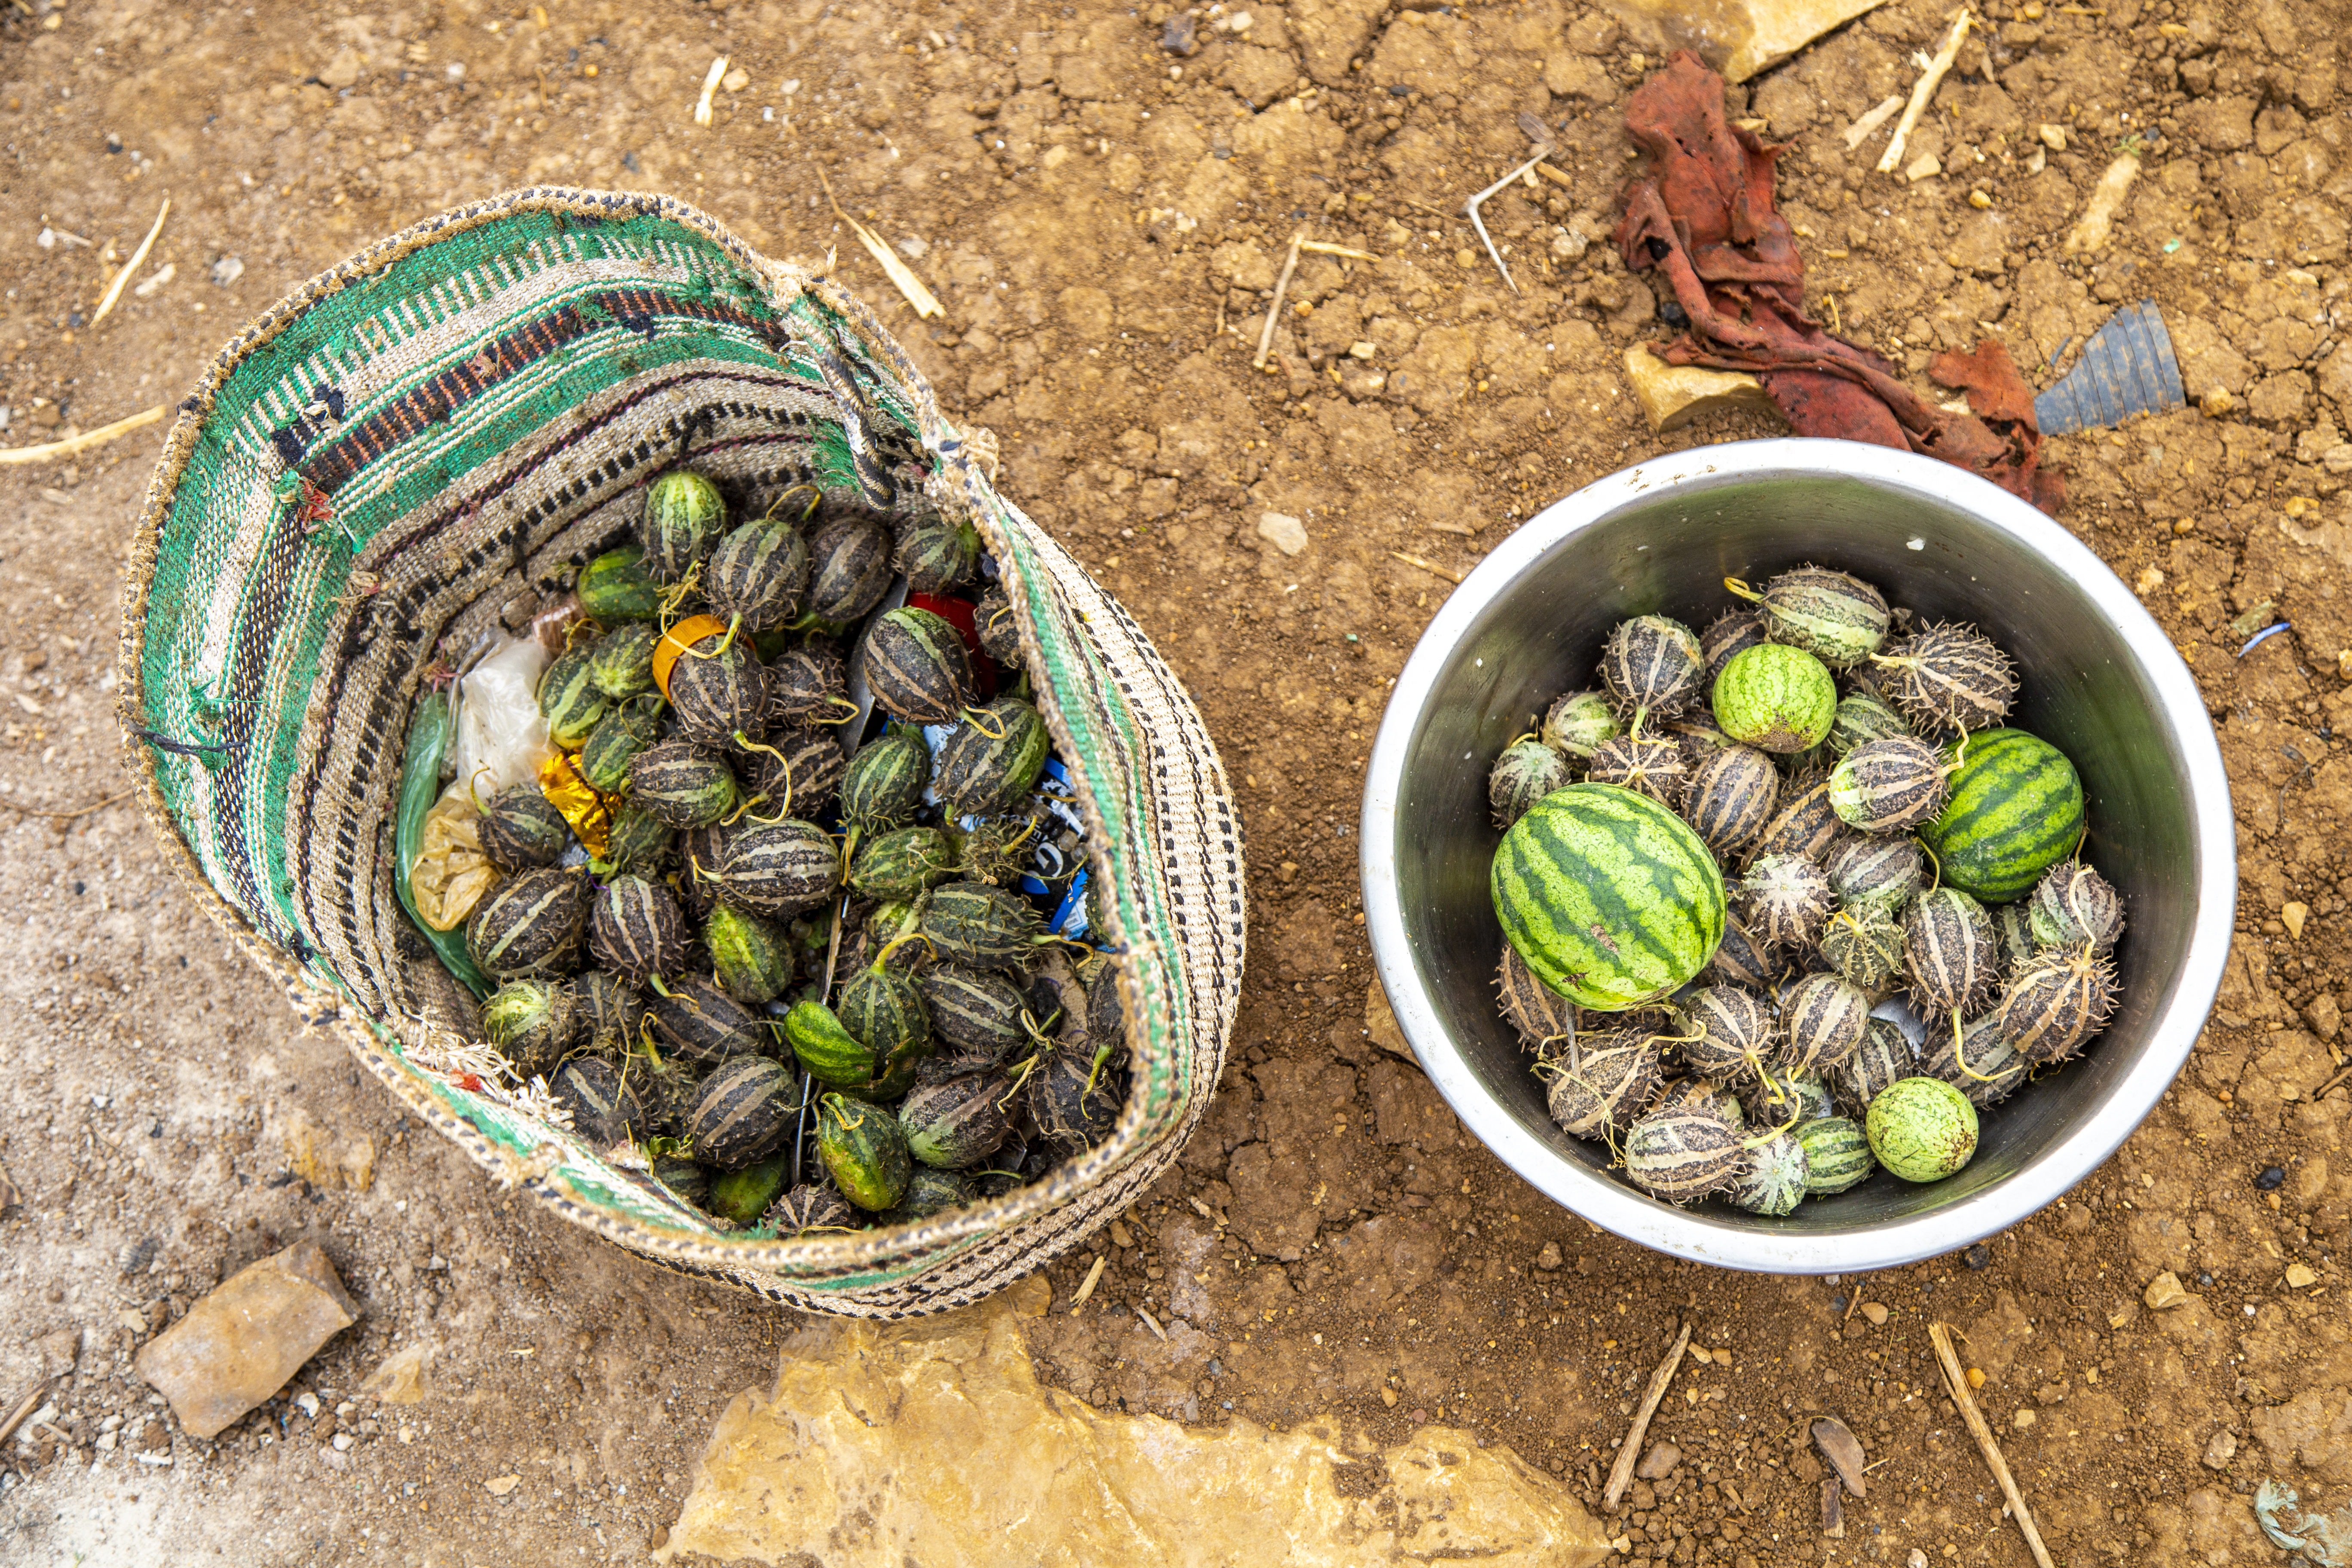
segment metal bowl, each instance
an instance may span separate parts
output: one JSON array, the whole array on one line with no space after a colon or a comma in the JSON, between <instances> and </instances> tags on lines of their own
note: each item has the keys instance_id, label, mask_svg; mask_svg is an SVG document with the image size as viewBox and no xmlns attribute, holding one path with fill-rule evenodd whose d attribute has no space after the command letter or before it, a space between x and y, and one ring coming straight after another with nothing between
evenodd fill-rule
<instances>
[{"instance_id":1,"label":"metal bowl","mask_svg":"<svg viewBox=\"0 0 2352 1568\"><path fill-rule=\"evenodd\" d=\"M2031 505L1942 461L1852 442L1788 439L1711 447L1660 458L1596 482L1531 519L1481 563L1435 616L1398 680L1371 754L1362 821L1362 876L1371 950L1402 1031L1431 1079L1471 1131L1543 1194L1597 1225L1661 1251L1727 1268L1780 1272L1864 1271L1939 1255L2014 1225L2065 1193L2120 1145L2155 1105L2187 1058L2215 996L2231 939L2235 899L2234 826L2220 749L2189 671L2128 589L2082 543ZM1607 1146L1570 1138L1551 1122L1527 1055L1496 1007L1493 981L1502 941L1487 885L1496 844L1485 790L1488 764L1556 693L1590 685L1604 634L1621 618L1657 611L1702 621L1726 605L1725 576L1758 581L1808 561L1853 571L1926 618L1974 621L2017 659L2024 684L2011 722L2052 741L2075 763L2089 798L2089 858L2121 889L2131 923L2119 951L2122 1005L2085 1055L1983 1114L1979 1153L1959 1175L1917 1186L1885 1173L1781 1218L1752 1217L1717 1202L1679 1210L1609 1174Z\"/></svg>"}]
</instances>

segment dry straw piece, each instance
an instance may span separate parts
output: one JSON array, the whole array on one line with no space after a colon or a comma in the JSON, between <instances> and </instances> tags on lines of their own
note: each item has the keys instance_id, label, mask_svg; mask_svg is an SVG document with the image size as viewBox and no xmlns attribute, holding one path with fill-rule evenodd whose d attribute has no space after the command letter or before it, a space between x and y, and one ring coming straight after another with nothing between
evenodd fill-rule
<instances>
[{"instance_id":1,"label":"dry straw piece","mask_svg":"<svg viewBox=\"0 0 2352 1568\"><path fill-rule=\"evenodd\" d=\"M152 225L142 241L119 272L101 299L90 320L93 328L110 312L128 281L144 261L163 227L171 207L169 196L163 199Z\"/></svg>"}]
</instances>

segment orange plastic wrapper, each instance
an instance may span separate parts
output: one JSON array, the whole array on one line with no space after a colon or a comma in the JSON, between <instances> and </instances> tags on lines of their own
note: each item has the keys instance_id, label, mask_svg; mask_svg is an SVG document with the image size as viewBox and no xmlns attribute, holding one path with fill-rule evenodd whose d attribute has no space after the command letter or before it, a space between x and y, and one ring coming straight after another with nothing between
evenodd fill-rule
<instances>
[{"instance_id":1,"label":"orange plastic wrapper","mask_svg":"<svg viewBox=\"0 0 2352 1568\"><path fill-rule=\"evenodd\" d=\"M616 797L600 794L581 776L573 755L557 751L540 765L539 779L543 795L558 810L590 855L601 860L607 852L612 815Z\"/></svg>"},{"instance_id":2,"label":"orange plastic wrapper","mask_svg":"<svg viewBox=\"0 0 2352 1568\"><path fill-rule=\"evenodd\" d=\"M666 631L657 643L652 657L652 674L664 699L667 700L670 675L677 660L698 643L728 631L728 623L709 615L698 615L686 618Z\"/></svg>"}]
</instances>

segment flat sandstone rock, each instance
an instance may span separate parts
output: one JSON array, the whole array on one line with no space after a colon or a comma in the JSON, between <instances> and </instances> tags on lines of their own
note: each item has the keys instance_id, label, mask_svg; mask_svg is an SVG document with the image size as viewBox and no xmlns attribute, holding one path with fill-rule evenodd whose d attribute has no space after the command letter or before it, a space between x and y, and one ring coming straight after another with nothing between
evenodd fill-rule
<instances>
[{"instance_id":1,"label":"flat sandstone rock","mask_svg":"<svg viewBox=\"0 0 2352 1568\"><path fill-rule=\"evenodd\" d=\"M1619 18L1633 39L1661 52L1690 47L1734 85L1788 58L1822 36L1876 7L1884 0L1604 0L1604 8Z\"/></svg>"},{"instance_id":2,"label":"flat sandstone rock","mask_svg":"<svg viewBox=\"0 0 2352 1568\"><path fill-rule=\"evenodd\" d=\"M1750 374L1670 364L1653 354L1646 346L1637 344L1625 352L1625 370L1637 399L1654 428L1661 433L1679 427L1706 414L1734 408L1769 410L1774 407L1757 377Z\"/></svg>"},{"instance_id":3,"label":"flat sandstone rock","mask_svg":"<svg viewBox=\"0 0 2352 1568\"><path fill-rule=\"evenodd\" d=\"M320 1246L307 1239L241 1269L139 1351L134 1362L139 1374L170 1402L183 1426L194 1437L209 1439L274 1394L335 1333L355 1322L361 1313Z\"/></svg>"}]
</instances>

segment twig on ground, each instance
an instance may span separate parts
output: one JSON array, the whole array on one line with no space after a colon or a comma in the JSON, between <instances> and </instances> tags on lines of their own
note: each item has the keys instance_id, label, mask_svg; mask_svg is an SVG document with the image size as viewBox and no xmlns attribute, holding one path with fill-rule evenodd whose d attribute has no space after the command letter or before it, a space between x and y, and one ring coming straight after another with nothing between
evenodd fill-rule
<instances>
[{"instance_id":1,"label":"twig on ground","mask_svg":"<svg viewBox=\"0 0 2352 1568\"><path fill-rule=\"evenodd\" d=\"M709 68L692 114L695 125L708 127L712 123L714 96L729 67L729 57L722 55L716 58Z\"/></svg>"},{"instance_id":2,"label":"twig on ground","mask_svg":"<svg viewBox=\"0 0 2352 1568\"><path fill-rule=\"evenodd\" d=\"M101 299L91 318L89 325L93 328L108 315L119 299L125 286L147 257L165 221L171 207L171 200L167 195L163 201L157 216L145 237L118 273Z\"/></svg>"},{"instance_id":3,"label":"twig on ground","mask_svg":"<svg viewBox=\"0 0 2352 1568\"><path fill-rule=\"evenodd\" d=\"M1381 258L1370 253L1335 244L1302 239L1297 246L1301 251L1338 256L1377 262Z\"/></svg>"},{"instance_id":4,"label":"twig on ground","mask_svg":"<svg viewBox=\"0 0 2352 1568\"><path fill-rule=\"evenodd\" d=\"M1459 215L1412 198L1399 197L1398 199L1412 206L1427 213L1450 221L1456 219Z\"/></svg>"},{"instance_id":5,"label":"twig on ground","mask_svg":"<svg viewBox=\"0 0 2352 1568\"><path fill-rule=\"evenodd\" d=\"M1536 167L1536 173L1561 187L1573 188L1572 177L1547 162L1539 162Z\"/></svg>"},{"instance_id":6,"label":"twig on ground","mask_svg":"<svg viewBox=\"0 0 2352 1568\"><path fill-rule=\"evenodd\" d=\"M0 809L11 810L24 816L36 816L56 820L70 820L92 814L112 805L128 798L136 792L127 789L89 805L73 811L47 811L17 805L12 802L0 801Z\"/></svg>"},{"instance_id":7,"label":"twig on ground","mask_svg":"<svg viewBox=\"0 0 2352 1568\"><path fill-rule=\"evenodd\" d=\"M1973 1398L1951 1342L1949 1325L1939 1322L1929 1324L1928 1331L1947 1388L2010 1503L2010 1508L2040 1568L2055 1568L2030 1510L2014 1479L1985 1419Z\"/></svg>"},{"instance_id":8,"label":"twig on ground","mask_svg":"<svg viewBox=\"0 0 2352 1568\"><path fill-rule=\"evenodd\" d=\"M47 1381L44 1379L37 1382L11 1410L5 1420L0 1420L0 1443L5 1443L38 1406L48 1387Z\"/></svg>"},{"instance_id":9,"label":"twig on ground","mask_svg":"<svg viewBox=\"0 0 2352 1568\"><path fill-rule=\"evenodd\" d=\"M2348 1064L2312 1092L2309 1098L2315 1102L2332 1089L2352 1079L2352 1064Z\"/></svg>"},{"instance_id":10,"label":"twig on ground","mask_svg":"<svg viewBox=\"0 0 2352 1568\"><path fill-rule=\"evenodd\" d=\"M1439 564L1414 554L1402 552L1391 551L1390 554L1394 558L1417 568L1429 572L1458 585L1463 580L1463 575Z\"/></svg>"},{"instance_id":11,"label":"twig on ground","mask_svg":"<svg viewBox=\"0 0 2352 1568\"><path fill-rule=\"evenodd\" d=\"M125 434L163 418L167 405L160 405L94 430L60 440L35 446L0 450L0 467L48 461L69 457L110 441Z\"/></svg>"},{"instance_id":12,"label":"twig on ground","mask_svg":"<svg viewBox=\"0 0 2352 1568\"><path fill-rule=\"evenodd\" d=\"M1538 147L1536 156L1515 167L1501 179L1466 200L1465 209L1470 221L1507 283L1516 293L1519 292L1517 285L1494 242L1485 227L1480 212L1481 204L1542 163L1553 149L1547 144Z\"/></svg>"},{"instance_id":13,"label":"twig on ground","mask_svg":"<svg viewBox=\"0 0 2352 1568\"><path fill-rule=\"evenodd\" d=\"M850 226L866 250L917 311L919 319L944 315L944 306L911 269L882 238L841 208L823 171L819 170L820 183L836 216Z\"/></svg>"},{"instance_id":14,"label":"twig on ground","mask_svg":"<svg viewBox=\"0 0 2352 1568\"><path fill-rule=\"evenodd\" d=\"M1905 145L1937 87L1955 63L1959 49L1975 19L1964 6L1955 13L1951 27L1938 53L1927 64L1912 94L1887 147L1876 165L1877 173L1892 173L1899 166Z\"/></svg>"},{"instance_id":15,"label":"twig on ground","mask_svg":"<svg viewBox=\"0 0 2352 1568\"><path fill-rule=\"evenodd\" d=\"M1168 1340L1166 1332L1152 1316L1139 1305L1134 1310L1143 1323L1160 1340L1164 1342Z\"/></svg>"},{"instance_id":16,"label":"twig on ground","mask_svg":"<svg viewBox=\"0 0 2352 1568\"><path fill-rule=\"evenodd\" d=\"M1631 1481L1648 1424L1665 1394L1691 1337L1691 1326L1685 1321L1671 1351L1654 1372L1610 1471L1604 1493L1604 1509L1614 1510Z\"/></svg>"},{"instance_id":17,"label":"twig on ground","mask_svg":"<svg viewBox=\"0 0 2352 1568\"><path fill-rule=\"evenodd\" d=\"M1905 100L1901 94L1892 94L1860 117L1843 132L1842 138L1848 152L1854 150L1902 108Z\"/></svg>"},{"instance_id":18,"label":"twig on ground","mask_svg":"<svg viewBox=\"0 0 2352 1568\"><path fill-rule=\"evenodd\" d=\"M1092 1293L1107 1264L1108 1255L1107 1251L1097 1257L1092 1266L1072 1299L1070 1310L1074 1313L1084 1305Z\"/></svg>"},{"instance_id":19,"label":"twig on ground","mask_svg":"<svg viewBox=\"0 0 2352 1568\"><path fill-rule=\"evenodd\" d=\"M1290 243L1284 266L1279 275L1265 321L1259 343L1251 363L1254 369L1264 368L1271 350L1286 287L1294 272L1303 240L1303 232L1295 232Z\"/></svg>"}]
</instances>

